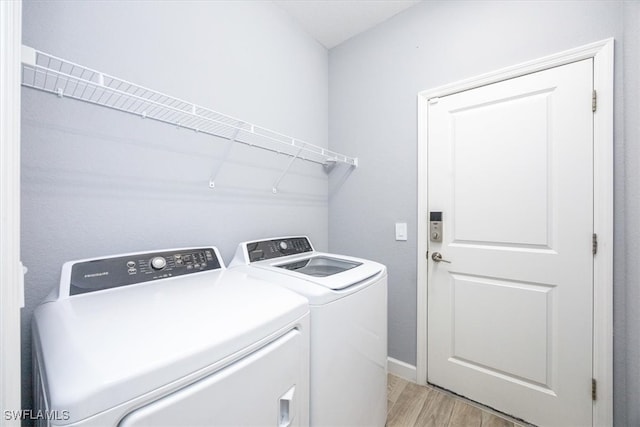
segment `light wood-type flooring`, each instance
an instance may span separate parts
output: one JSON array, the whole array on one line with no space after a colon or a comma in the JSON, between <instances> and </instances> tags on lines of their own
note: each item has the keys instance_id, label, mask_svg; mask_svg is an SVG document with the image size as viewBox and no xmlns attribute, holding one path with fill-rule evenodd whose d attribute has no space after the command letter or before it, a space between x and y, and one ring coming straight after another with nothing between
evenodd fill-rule
<instances>
[{"instance_id":1,"label":"light wood-type flooring","mask_svg":"<svg viewBox=\"0 0 640 427\"><path fill-rule=\"evenodd\" d=\"M388 404L387 427L486 427L521 427L528 426L528 424L516 422L503 415L499 414L465 399L435 388L427 386L421 386L393 375L388 374Z\"/></svg>"}]
</instances>

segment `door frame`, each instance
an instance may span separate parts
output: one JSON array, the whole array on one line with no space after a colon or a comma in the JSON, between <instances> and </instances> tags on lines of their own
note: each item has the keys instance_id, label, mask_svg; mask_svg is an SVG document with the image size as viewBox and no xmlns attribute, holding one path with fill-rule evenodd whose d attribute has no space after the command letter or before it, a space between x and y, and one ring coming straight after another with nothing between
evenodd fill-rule
<instances>
[{"instance_id":1,"label":"door frame","mask_svg":"<svg viewBox=\"0 0 640 427\"><path fill-rule=\"evenodd\" d=\"M594 158L594 232L598 239L598 253L594 256L593 335L593 377L597 383L597 398L593 404L593 426L607 426L613 424L613 180L613 106L614 84L614 39L610 38L573 49L450 84L423 91L418 94L418 154L417 295L417 352L416 377L419 384L427 384L427 317L428 261L426 256L428 248L427 174L428 104L432 99L444 96L582 60L593 58L594 88L597 94L597 108L593 116Z\"/></svg>"},{"instance_id":2,"label":"door frame","mask_svg":"<svg viewBox=\"0 0 640 427\"><path fill-rule=\"evenodd\" d=\"M21 418L14 416L7 421L5 411L19 411L21 407L21 341L20 308L24 306L23 271L20 261L20 126L22 7L21 1L0 2L0 94L0 174L0 252L2 256L0 260L0 346L3 350L3 356L0 360L0 403L3 413L4 422L12 426L20 426Z\"/></svg>"}]
</instances>

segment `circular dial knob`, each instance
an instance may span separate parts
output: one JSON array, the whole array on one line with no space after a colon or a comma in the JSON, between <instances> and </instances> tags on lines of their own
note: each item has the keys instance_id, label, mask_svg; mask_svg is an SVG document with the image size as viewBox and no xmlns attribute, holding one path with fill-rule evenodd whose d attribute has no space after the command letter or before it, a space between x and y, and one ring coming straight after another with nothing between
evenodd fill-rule
<instances>
[{"instance_id":1,"label":"circular dial knob","mask_svg":"<svg viewBox=\"0 0 640 427\"><path fill-rule=\"evenodd\" d=\"M287 243L285 241L281 241L279 244L280 249L282 250L286 250L288 247Z\"/></svg>"},{"instance_id":2,"label":"circular dial knob","mask_svg":"<svg viewBox=\"0 0 640 427\"><path fill-rule=\"evenodd\" d=\"M167 262L165 258L160 256L152 258L151 263L151 267L155 270L160 270L164 268L167 264Z\"/></svg>"}]
</instances>

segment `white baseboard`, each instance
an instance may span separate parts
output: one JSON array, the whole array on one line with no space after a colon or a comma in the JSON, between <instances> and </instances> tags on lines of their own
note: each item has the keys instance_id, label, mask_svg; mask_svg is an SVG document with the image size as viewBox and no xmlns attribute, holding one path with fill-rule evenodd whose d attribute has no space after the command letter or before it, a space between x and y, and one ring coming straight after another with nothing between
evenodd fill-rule
<instances>
[{"instance_id":1,"label":"white baseboard","mask_svg":"<svg viewBox=\"0 0 640 427\"><path fill-rule=\"evenodd\" d=\"M396 359L388 357L387 367L389 373L405 379L415 383L417 382L417 375L416 366L414 366Z\"/></svg>"}]
</instances>

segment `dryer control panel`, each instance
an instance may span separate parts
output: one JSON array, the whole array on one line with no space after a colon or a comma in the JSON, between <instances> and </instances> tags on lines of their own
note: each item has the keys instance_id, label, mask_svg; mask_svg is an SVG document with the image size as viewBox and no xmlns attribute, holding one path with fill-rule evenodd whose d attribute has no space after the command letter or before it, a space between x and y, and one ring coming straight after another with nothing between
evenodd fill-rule
<instances>
[{"instance_id":1,"label":"dryer control panel","mask_svg":"<svg viewBox=\"0 0 640 427\"><path fill-rule=\"evenodd\" d=\"M282 238L247 243L247 252L249 256L250 262L272 259L284 256L299 254L309 252L313 252L313 248L308 238L306 237L288 237Z\"/></svg>"},{"instance_id":2,"label":"dryer control panel","mask_svg":"<svg viewBox=\"0 0 640 427\"><path fill-rule=\"evenodd\" d=\"M173 251L167 251L131 254L100 259L95 259L73 263L71 267L69 295L74 295L145 282L210 270L220 269L222 265L218 258L216 251L212 248L197 248L193 249L181 249Z\"/></svg>"}]
</instances>

